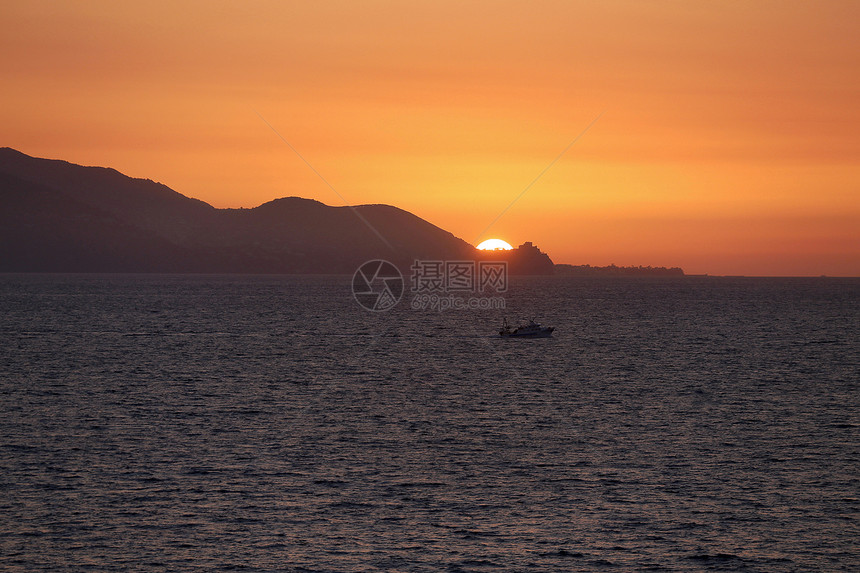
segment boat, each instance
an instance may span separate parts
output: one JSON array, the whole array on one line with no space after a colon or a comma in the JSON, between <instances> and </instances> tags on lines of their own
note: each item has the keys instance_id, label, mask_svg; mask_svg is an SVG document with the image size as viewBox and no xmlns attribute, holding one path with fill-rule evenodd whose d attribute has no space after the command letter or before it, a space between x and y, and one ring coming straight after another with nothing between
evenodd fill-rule
<instances>
[{"instance_id":1,"label":"boat","mask_svg":"<svg viewBox=\"0 0 860 573\"><path fill-rule=\"evenodd\" d=\"M506 319L504 319L502 328L499 332L500 337L506 338L511 337L520 337L539 338L551 336L555 327L544 327L537 323L532 319L526 324L513 328L508 323Z\"/></svg>"}]
</instances>

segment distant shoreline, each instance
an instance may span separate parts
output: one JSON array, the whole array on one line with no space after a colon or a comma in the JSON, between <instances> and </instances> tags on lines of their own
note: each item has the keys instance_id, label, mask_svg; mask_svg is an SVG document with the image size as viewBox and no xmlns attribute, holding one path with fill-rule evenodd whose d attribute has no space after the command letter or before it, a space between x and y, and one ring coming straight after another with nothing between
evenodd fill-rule
<instances>
[{"instance_id":1,"label":"distant shoreline","mask_svg":"<svg viewBox=\"0 0 860 573\"><path fill-rule=\"evenodd\" d=\"M587 265L555 264L555 275L560 276L668 276L678 277L687 276L681 268L677 267L666 268L668 267L635 266L621 267L614 265L600 267Z\"/></svg>"},{"instance_id":2,"label":"distant shoreline","mask_svg":"<svg viewBox=\"0 0 860 573\"><path fill-rule=\"evenodd\" d=\"M287 277L315 277L352 278L354 274L341 272L216 272L194 271L115 271L107 270L77 271L55 271L51 270L37 271L14 271L0 270L0 277L27 276L79 276L83 277L108 276L151 277L164 276L205 277L274 277L278 276ZM511 279L528 278L642 278L657 277L695 279L705 278L710 279L800 279L817 280L821 279L854 280L860 280L860 276L854 275L730 275L696 274L667 275L653 274L626 275L620 274L584 274L580 275L559 273L552 275L512 275Z\"/></svg>"}]
</instances>

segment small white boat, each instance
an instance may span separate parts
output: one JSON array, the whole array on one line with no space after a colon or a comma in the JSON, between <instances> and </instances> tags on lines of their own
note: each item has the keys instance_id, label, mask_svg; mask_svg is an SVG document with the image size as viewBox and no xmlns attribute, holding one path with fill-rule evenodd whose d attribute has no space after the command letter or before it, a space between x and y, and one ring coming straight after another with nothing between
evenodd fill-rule
<instances>
[{"instance_id":1,"label":"small white boat","mask_svg":"<svg viewBox=\"0 0 860 573\"><path fill-rule=\"evenodd\" d=\"M500 337L506 338L509 337L523 337L538 338L551 336L555 327L544 327L537 323L532 318L528 324L522 325L512 329L505 318L502 328L499 332Z\"/></svg>"}]
</instances>

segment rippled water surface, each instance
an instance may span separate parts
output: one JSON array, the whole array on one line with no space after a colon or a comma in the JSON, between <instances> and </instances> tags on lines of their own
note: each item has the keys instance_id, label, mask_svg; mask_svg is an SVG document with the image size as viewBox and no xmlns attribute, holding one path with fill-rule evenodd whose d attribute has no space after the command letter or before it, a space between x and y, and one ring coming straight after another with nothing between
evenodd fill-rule
<instances>
[{"instance_id":1,"label":"rippled water surface","mask_svg":"<svg viewBox=\"0 0 860 573\"><path fill-rule=\"evenodd\" d=\"M558 328L550 340L494 339L502 311L417 312L404 303L387 313L364 312L350 295L350 277L98 276L5 275L0 284L0 571L240 570L249 571L495 571L702 570L791 571L860 569L860 335L860 282L854 279L608 279L540 278L516 280L506 298L508 318L535 316Z\"/></svg>"}]
</instances>

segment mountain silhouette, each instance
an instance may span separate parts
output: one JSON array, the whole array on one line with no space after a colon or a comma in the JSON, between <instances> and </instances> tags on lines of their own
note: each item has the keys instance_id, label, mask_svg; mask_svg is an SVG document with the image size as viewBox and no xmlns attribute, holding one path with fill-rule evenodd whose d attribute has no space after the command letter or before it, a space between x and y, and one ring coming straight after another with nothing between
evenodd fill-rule
<instances>
[{"instance_id":1,"label":"mountain silhouette","mask_svg":"<svg viewBox=\"0 0 860 573\"><path fill-rule=\"evenodd\" d=\"M9 148L0 148L0 272L171 272L254 273L351 273L366 260L387 259L406 271L414 260L459 260L476 258L476 249L454 235L406 211L387 205L364 205L352 207L332 207L314 200L292 197L277 199L251 209L217 209L202 201L183 196L164 185L150 180L130 178L111 168L80 166L63 161L34 158Z\"/></svg>"}]
</instances>

